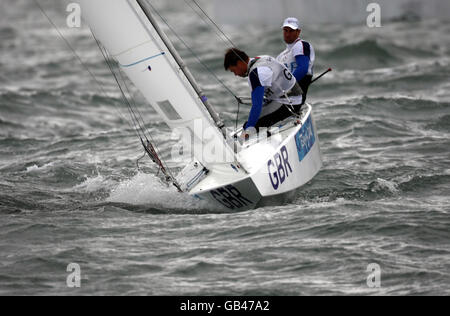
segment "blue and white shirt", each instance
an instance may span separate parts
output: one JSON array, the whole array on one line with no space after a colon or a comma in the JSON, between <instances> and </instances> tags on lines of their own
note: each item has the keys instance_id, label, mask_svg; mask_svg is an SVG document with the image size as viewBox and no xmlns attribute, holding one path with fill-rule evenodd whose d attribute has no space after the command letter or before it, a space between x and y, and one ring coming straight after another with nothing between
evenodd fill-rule
<instances>
[{"instance_id":1,"label":"blue and white shirt","mask_svg":"<svg viewBox=\"0 0 450 316\"><path fill-rule=\"evenodd\" d=\"M288 44L285 50L277 57L277 61L285 65L296 77L297 81L301 80L305 75L313 75L313 70L315 58L315 52L313 47L309 42L304 41L299 38L293 44ZM305 65L301 65L304 69L301 71L300 78L299 77L298 60Z\"/></svg>"},{"instance_id":2,"label":"blue and white shirt","mask_svg":"<svg viewBox=\"0 0 450 316\"><path fill-rule=\"evenodd\" d=\"M286 98L286 94L296 85L296 79L293 75L285 66L269 56L261 56L250 60L248 67L248 77L249 84L252 90L252 108L250 112L249 118L245 128L255 127L259 118L271 114L283 106L282 104L299 104L303 101L301 95Z\"/></svg>"}]
</instances>

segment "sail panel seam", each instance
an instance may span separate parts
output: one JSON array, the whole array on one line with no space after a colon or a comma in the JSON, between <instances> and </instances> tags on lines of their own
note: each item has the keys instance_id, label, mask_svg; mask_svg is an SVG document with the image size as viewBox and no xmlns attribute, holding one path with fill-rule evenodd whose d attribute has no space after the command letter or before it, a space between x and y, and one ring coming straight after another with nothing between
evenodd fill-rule
<instances>
[{"instance_id":1,"label":"sail panel seam","mask_svg":"<svg viewBox=\"0 0 450 316\"><path fill-rule=\"evenodd\" d=\"M165 52L162 52L156 55L145 58L136 62L130 64L124 65L120 63L118 64L122 67L125 68L134 66L141 63L157 57L165 55Z\"/></svg>"}]
</instances>

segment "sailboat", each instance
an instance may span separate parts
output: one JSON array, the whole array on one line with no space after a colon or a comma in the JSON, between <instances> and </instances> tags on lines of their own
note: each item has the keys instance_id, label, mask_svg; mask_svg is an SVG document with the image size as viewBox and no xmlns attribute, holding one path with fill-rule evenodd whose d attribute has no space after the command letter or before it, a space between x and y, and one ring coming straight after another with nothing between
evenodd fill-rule
<instances>
[{"instance_id":1,"label":"sailboat","mask_svg":"<svg viewBox=\"0 0 450 316\"><path fill-rule=\"evenodd\" d=\"M276 124L265 133L268 137L260 137L262 133L255 135L247 141L240 141L239 134L241 130L228 130L186 66L167 36L162 30L154 16L153 7L148 0L80 0L83 18L87 21L94 35L122 70L171 129L182 130L190 135L182 146L194 147L193 158L180 173L177 177L166 176L180 191L203 200L208 200L221 208L233 211L240 211L259 207L293 192L311 180L319 171L322 165L318 136L312 116L312 106L304 103L301 113ZM164 168L152 145L143 141L143 145L151 158Z\"/></svg>"}]
</instances>

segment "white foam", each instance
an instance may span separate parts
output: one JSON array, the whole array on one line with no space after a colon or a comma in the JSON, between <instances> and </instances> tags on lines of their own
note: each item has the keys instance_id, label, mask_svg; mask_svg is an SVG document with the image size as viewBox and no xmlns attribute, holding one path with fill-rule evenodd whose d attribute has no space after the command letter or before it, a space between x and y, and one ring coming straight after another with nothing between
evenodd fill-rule
<instances>
[{"instance_id":1,"label":"white foam","mask_svg":"<svg viewBox=\"0 0 450 316\"><path fill-rule=\"evenodd\" d=\"M177 209L189 210L202 209L202 210L215 208L209 202L199 200L187 194L178 193L175 187L165 185L155 175L139 173L131 179L121 182L116 188L111 191L110 195L107 199L108 202L133 204L134 205L149 205L160 208Z\"/></svg>"},{"instance_id":2,"label":"white foam","mask_svg":"<svg viewBox=\"0 0 450 316\"><path fill-rule=\"evenodd\" d=\"M78 185L73 188L76 191L80 191L89 193L98 191L102 189L104 189L111 185L108 180L107 180L101 175L96 175L98 176L91 177L87 177L85 181Z\"/></svg>"},{"instance_id":3,"label":"white foam","mask_svg":"<svg viewBox=\"0 0 450 316\"><path fill-rule=\"evenodd\" d=\"M31 172L39 170L45 169L54 165L53 161L52 163L45 164L40 167L36 164L33 164L33 165L26 168L26 172Z\"/></svg>"},{"instance_id":4,"label":"white foam","mask_svg":"<svg viewBox=\"0 0 450 316\"><path fill-rule=\"evenodd\" d=\"M399 193L398 185L394 182L386 180L381 178L376 178L378 179L374 182L372 188L371 186L371 191L374 192L378 192L380 191L387 190L393 194L395 194Z\"/></svg>"},{"instance_id":5,"label":"white foam","mask_svg":"<svg viewBox=\"0 0 450 316\"><path fill-rule=\"evenodd\" d=\"M29 172L34 171L39 169L39 167L35 164L29 167L27 167L26 172Z\"/></svg>"}]
</instances>

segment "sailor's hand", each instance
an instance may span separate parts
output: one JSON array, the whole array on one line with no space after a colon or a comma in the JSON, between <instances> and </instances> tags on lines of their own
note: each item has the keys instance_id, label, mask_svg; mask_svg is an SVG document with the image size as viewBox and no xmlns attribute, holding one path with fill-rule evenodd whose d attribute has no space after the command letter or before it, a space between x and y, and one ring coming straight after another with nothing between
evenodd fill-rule
<instances>
[{"instance_id":1,"label":"sailor's hand","mask_svg":"<svg viewBox=\"0 0 450 316\"><path fill-rule=\"evenodd\" d=\"M242 141L246 141L250 138L250 134L246 131L243 131L240 136L240 138Z\"/></svg>"},{"instance_id":2,"label":"sailor's hand","mask_svg":"<svg viewBox=\"0 0 450 316\"><path fill-rule=\"evenodd\" d=\"M248 127L250 128L246 128L241 134L240 137L242 141L246 141L249 140L250 137L257 134L257 129L256 131L255 127Z\"/></svg>"}]
</instances>

